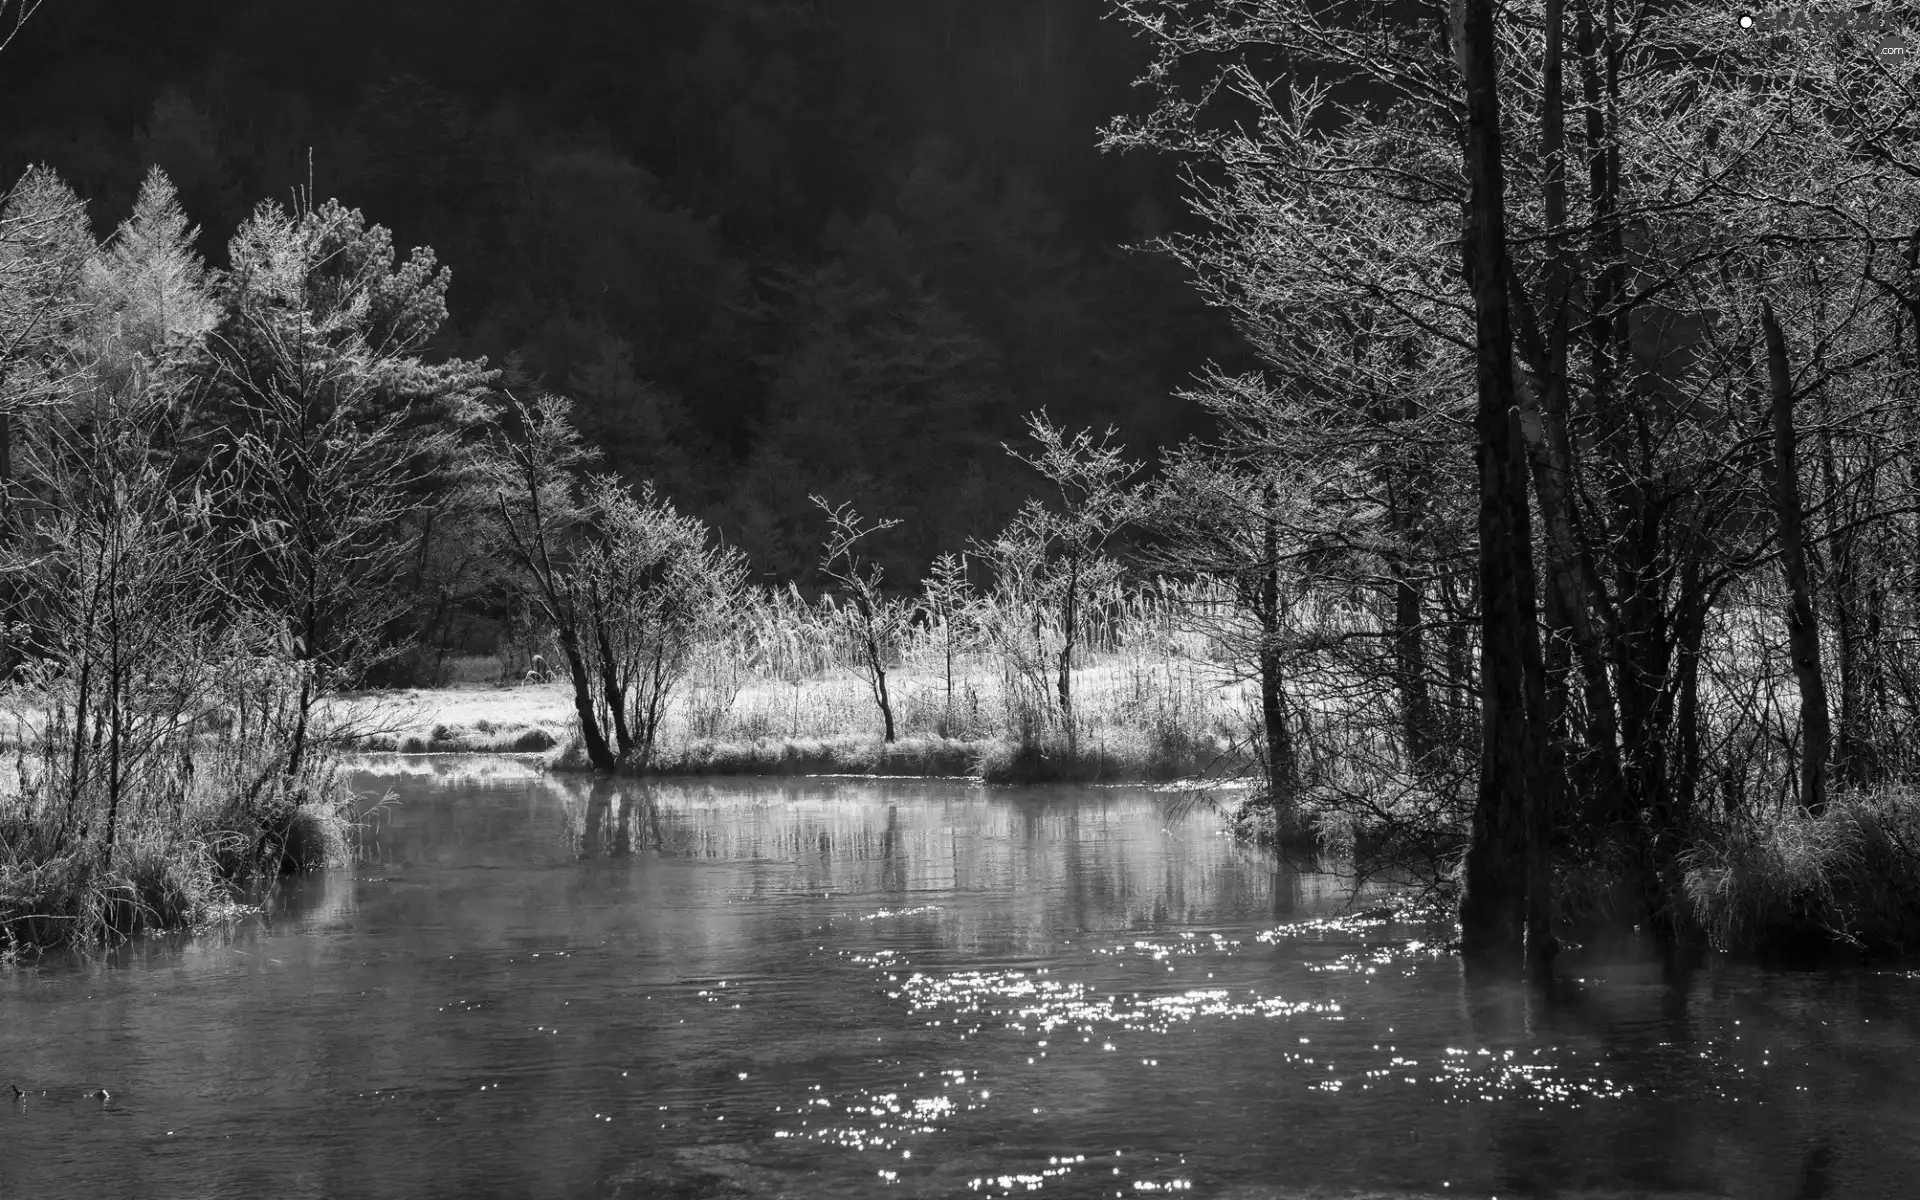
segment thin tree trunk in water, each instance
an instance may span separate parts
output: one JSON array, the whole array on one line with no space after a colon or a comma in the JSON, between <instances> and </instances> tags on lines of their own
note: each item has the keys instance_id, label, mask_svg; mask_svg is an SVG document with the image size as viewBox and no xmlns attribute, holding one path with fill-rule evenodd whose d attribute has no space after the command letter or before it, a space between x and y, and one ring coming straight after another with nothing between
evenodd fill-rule
<instances>
[{"instance_id":1,"label":"thin tree trunk in water","mask_svg":"<svg viewBox=\"0 0 1920 1200\"><path fill-rule=\"evenodd\" d=\"M1479 784L1466 859L1460 912L1463 956L1474 966L1515 972L1547 947L1527 947L1530 825L1543 819L1535 810L1541 783L1537 739L1544 704L1541 653L1537 631L1525 468L1516 412L1503 179L1492 0L1454 0L1456 47L1467 95L1466 165L1471 188L1463 251L1475 305L1478 404L1476 416L1482 633L1481 662L1482 729Z\"/></svg>"},{"instance_id":2,"label":"thin tree trunk in water","mask_svg":"<svg viewBox=\"0 0 1920 1200\"><path fill-rule=\"evenodd\" d=\"M1263 536L1264 562L1259 589L1257 611L1261 627L1259 658L1261 705L1269 780L1269 797L1276 821L1276 829L1283 837L1292 831L1296 823L1297 779L1297 759L1283 704L1280 646L1279 574L1277 524L1270 511L1264 521ZM1267 488L1269 511L1275 495L1272 483Z\"/></svg>"},{"instance_id":3,"label":"thin tree trunk in water","mask_svg":"<svg viewBox=\"0 0 1920 1200\"><path fill-rule=\"evenodd\" d=\"M0 411L0 549L12 543L14 511L11 416ZM0 681L11 679L21 660L21 656L10 638L0 637ZM11 575L0 576L0 622L14 622L15 590Z\"/></svg>"},{"instance_id":4,"label":"thin tree trunk in water","mask_svg":"<svg viewBox=\"0 0 1920 1200\"><path fill-rule=\"evenodd\" d=\"M1405 548L1411 540L1412 526L1404 496L1389 493L1389 515L1396 537L1396 548L1388 564L1394 593L1394 623L1393 644L1400 696L1403 740L1416 772L1431 763L1438 747L1432 700L1428 687L1423 630L1422 595L1411 575ZM1272 525L1269 520L1268 561L1273 562Z\"/></svg>"},{"instance_id":5,"label":"thin tree trunk in water","mask_svg":"<svg viewBox=\"0 0 1920 1200\"><path fill-rule=\"evenodd\" d=\"M1801 721L1804 745L1801 766L1800 799L1805 810L1816 814L1824 809L1826 764L1830 745L1829 713L1804 543L1804 519L1799 493L1792 386L1784 337L1768 300L1762 299L1761 314L1767 349L1771 402L1775 506L1781 544L1781 557L1788 593L1787 629L1790 655L1801 698Z\"/></svg>"},{"instance_id":6,"label":"thin tree trunk in water","mask_svg":"<svg viewBox=\"0 0 1920 1200\"><path fill-rule=\"evenodd\" d=\"M120 709L122 672L117 587L118 558L110 575L107 621L109 641L106 707L106 720L95 727L107 729L108 755L107 789L108 806L105 848L109 860L116 842L121 794L120 767Z\"/></svg>"}]
</instances>

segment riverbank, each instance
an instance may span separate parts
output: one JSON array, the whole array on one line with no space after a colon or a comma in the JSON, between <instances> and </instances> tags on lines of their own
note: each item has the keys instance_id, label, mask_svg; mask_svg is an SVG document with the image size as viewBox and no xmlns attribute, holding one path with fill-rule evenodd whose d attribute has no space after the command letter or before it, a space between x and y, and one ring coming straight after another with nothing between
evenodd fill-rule
<instances>
[{"instance_id":1,"label":"riverbank","mask_svg":"<svg viewBox=\"0 0 1920 1200\"><path fill-rule=\"evenodd\" d=\"M1206 769L1218 764L1184 748L1155 745L1141 740L1105 741L1073 747L1053 743L1023 744L1000 738L972 740L930 736L901 738L891 743L876 738L853 735L827 738L763 738L750 741L702 741L676 747L656 757L646 774L665 776L762 775L825 775L963 778L994 784L1082 783L1157 783L1206 778ZM591 772L579 741L571 739L546 760L549 769L566 772Z\"/></svg>"},{"instance_id":2,"label":"riverbank","mask_svg":"<svg viewBox=\"0 0 1920 1200\"><path fill-rule=\"evenodd\" d=\"M351 830L364 807L333 770L306 774L294 785L216 748L150 794L107 807L86 792L71 801L31 789L0 797L0 962L66 945L98 946L146 933L193 930L252 911L251 898L281 875L352 862Z\"/></svg>"},{"instance_id":3,"label":"riverbank","mask_svg":"<svg viewBox=\"0 0 1920 1200\"><path fill-rule=\"evenodd\" d=\"M905 673L898 684L900 736L889 744L877 733L875 716L858 705L857 680L836 677L738 688L722 707L713 696L689 691L671 710L649 772L662 775L884 775L973 778L990 783L1107 783L1239 778L1258 769L1210 707L1188 705L1182 720L1117 691L1111 666L1079 671L1075 681L1088 701L1090 731L1068 743L1057 731L1043 729L1009 737L984 716L980 687L970 682L960 693L965 707L957 712L933 710L931 681ZM578 741L571 690L558 683L510 685L470 682L440 688L342 695L329 701L325 720L333 747L355 752L543 754L550 770L590 770ZM1230 688L1218 697L1222 704L1236 698Z\"/></svg>"},{"instance_id":4,"label":"riverbank","mask_svg":"<svg viewBox=\"0 0 1920 1200\"><path fill-rule=\"evenodd\" d=\"M901 691L906 733L891 744L874 734L843 732L872 723L849 679L743 687L716 720L712 696L689 695L679 705L649 773L661 776L785 776L952 777L1002 784L1195 782L1190 805L1211 810L1240 841L1259 846L1417 864L1444 884L1464 837L1445 787L1419 787L1383 767L1304 795L1295 826L1277 830L1271 809L1246 797L1260 766L1232 739L1194 717L1209 708L1189 703L1181 720L1113 701L1113 669L1095 667L1075 675L1082 694L1109 702L1090 705L1096 731L1069 748L1056 736L943 736L924 701L932 692L926 679L905 674ZM1713 948L1785 963L1843 956L1890 958L1920 953L1920 795L1897 790L1839 795L1818 817L1784 804L1704 824L1681 860L1680 902L1702 941ZM545 770L589 771L573 729L571 693L560 685L505 686L471 683L444 688L336 699L335 725L359 736L342 743L360 751L537 754ZM1561 864L1561 925L1611 921L1632 908L1622 872ZM768 733L771 715L789 723L787 732ZM979 693L970 686L972 714L980 712ZM693 736L702 723L721 736Z\"/></svg>"}]
</instances>

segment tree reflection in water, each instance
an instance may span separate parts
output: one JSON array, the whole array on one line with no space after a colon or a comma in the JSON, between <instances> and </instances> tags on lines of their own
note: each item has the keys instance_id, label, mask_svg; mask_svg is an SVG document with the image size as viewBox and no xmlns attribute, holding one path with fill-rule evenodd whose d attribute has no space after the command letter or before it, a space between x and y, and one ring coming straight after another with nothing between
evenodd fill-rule
<instances>
[{"instance_id":1,"label":"tree reflection in water","mask_svg":"<svg viewBox=\"0 0 1920 1200\"><path fill-rule=\"evenodd\" d=\"M577 827L573 832L582 858L626 857L638 850L664 850L665 844L655 786L649 781L604 777L595 779L587 794L584 809L577 812ZM638 827L638 847L634 844L636 823Z\"/></svg>"}]
</instances>

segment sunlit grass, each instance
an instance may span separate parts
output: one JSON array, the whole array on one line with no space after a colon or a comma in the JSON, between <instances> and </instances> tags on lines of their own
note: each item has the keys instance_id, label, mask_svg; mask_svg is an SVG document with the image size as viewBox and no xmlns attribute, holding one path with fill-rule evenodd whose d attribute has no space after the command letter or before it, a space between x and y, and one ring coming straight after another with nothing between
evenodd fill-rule
<instances>
[{"instance_id":1,"label":"sunlit grass","mask_svg":"<svg viewBox=\"0 0 1920 1200\"><path fill-rule=\"evenodd\" d=\"M659 773L976 775L997 782L1164 780L1200 775L1241 773L1253 766L1243 750L1249 691L1209 663L1152 663L1139 656L1114 654L1073 672L1076 733L1072 741L1043 713L1021 714L1006 694L1005 681L984 657L961 661L949 705L944 675L923 668L899 670L890 677L899 737L890 746L882 739L880 718L866 682L849 671L831 670L796 683L752 677L731 694L698 680L673 698L653 767ZM509 685L471 684L443 689L347 695L330 701L335 722L353 731L343 743L355 750L412 753L532 753L559 747L553 763L565 769L578 755L565 747L576 740L572 693L565 683Z\"/></svg>"},{"instance_id":2,"label":"sunlit grass","mask_svg":"<svg viewBox=\"0 0 1920 1200\"><path fill-rule=\"evenodd\" d=\"M348 835L356 804L338 772L325 764L289 782L264 760L279 748L215 735L201 739L192 758L144 778L116 815L116 836L109 846L97 834L108 820L97 785L69 789L59 777L46 778L21 754L0 793L0 958L62 944L98 945L146 931L194 928L233 914L251 886L289 871L344 864L352 859Z\"/></svg>"}]
</instances>

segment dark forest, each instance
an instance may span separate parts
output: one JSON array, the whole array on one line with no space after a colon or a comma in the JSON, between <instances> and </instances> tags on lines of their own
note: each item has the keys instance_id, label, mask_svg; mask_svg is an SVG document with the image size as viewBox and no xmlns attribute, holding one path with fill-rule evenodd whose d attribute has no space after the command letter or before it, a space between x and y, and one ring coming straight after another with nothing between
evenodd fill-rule
<instances>
[{"instance_id":1,"label":"dark forest","mask_svg":"<svg viewBox=\"0 0 1920 1200\"><path fill-rule=\"evenodd\" d=\"M655 483L745 551L761 578L809 582L825 524L806 496L824 490L905 522L883 552L899 579L917 578L936 554L999 529L1035 481L1001 450L1039 407L1068 427L1116 425L1135 452L1148 456L1205 426L1201 409L1172 395L1206 362L1245 353L1231 327L1163 256L1127 252L1181 219L1175 164L1164 156L1100 154L1096 128L1128 106L1148 49L1089 0L882 0L304 5L265 0L168 6L75 2L38 12L0 71L0 175L44 162L75 188L103 237L126 217L151 165L168 173L210 266L226 266L227 240L259 201L336 197L449 268L448 317L426 354L488 360L514 388L564 391L610 469Z\"/></svg>"}]
</instances>

